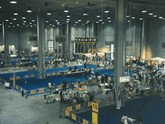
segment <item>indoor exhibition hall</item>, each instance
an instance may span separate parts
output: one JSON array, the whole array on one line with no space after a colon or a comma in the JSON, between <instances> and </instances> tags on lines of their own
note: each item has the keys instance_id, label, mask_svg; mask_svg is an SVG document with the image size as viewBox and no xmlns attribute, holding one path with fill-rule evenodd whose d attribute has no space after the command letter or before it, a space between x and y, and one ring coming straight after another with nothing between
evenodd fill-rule
<instances>
[{"instance_id":1,"label":"indoor exhibition hall","mask_svg":"<svg viewBox=\"0 0 165 124\"><path fill-rule=\"evenodd\" d=\"M0 0L0 124L165 124L165 35L165 0L69 0Z\"/></svg>"}]
</instances>

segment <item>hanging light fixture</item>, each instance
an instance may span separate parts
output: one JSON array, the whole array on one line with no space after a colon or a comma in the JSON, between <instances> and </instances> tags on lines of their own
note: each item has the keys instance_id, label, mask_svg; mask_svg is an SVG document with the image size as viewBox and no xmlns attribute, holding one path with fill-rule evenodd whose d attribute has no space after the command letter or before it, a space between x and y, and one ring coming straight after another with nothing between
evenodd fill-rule
<instances>
[{"instance_id":1,"label":"hanging light fixture","mask_svg":"<svg viewBox=\"0 0 165 124\"><path fill-rule=\"evenodd\" d=\"M110 15L109 17L108 15L107 19L111 19Z\"/></svg>"},{"instance_id":2,"label":"hanging light fixture","mask_svg":"<svg viewBox=\"0 0 165 124\"><path fill-rule=\"evenodd\" d=\"M86 9L83 15L85 16L89 15L87 13L87 11Z\"/></svg>"},{"instance_id":3,"label":"hanging light fixture","mask_svg":"<svg viewBox=\"0 0 165 124\"><path fill-rule=\"evenodd\" d=\"M0 10L2 8L0 5Z\"/></svg>"},{"instance_id":4,"label":"hanging light fixture","mask_svg":"<svg viewBox=\"0 0 165 124\"><path fill-rule=\"evenodd\" d=\"M32 19L32 22L35 22L35 19Z\"/></svg>"},{"instance_id":5,"label":"hanging light fixture","mask_svg":"<svg viewBox=\"0 0 165 124\"><path fill-rule=\"evenodd\" d=\"M109 13L109 11L107 7L104 12L105 13Z\"/></svg>"},{"instance_id":6,"label":"hanging light fixture","mask_svg":"<svg viewBox=\"0 0 165 124\"><path fill-rule=\"evenodd\" d=\"M16 10L14 13L15 16L19 14L18 13Z\"/></svg>"},{"instance_id":7,"label":"hanging light fixture","mask_svg":"<svg viewBox=\"0 0 165 124\"><path fill-rule=\"evenodd\" d=\"M146 13L147 12L145 8L142 10L142 13Z\"/></svg>"},{"instance_id":8,"label":"hanging light fixture","mask_svg":"<svg viewBox=\"0 0 165 124\"><path fill-rule=\"evenodd\" d=\"M10 0L11 5L12 4L16 4L18 2L15 0Z\"/></svg>"},{"instance_id":9,"label":"hanging light fixture","mask_svg":"<svg viewBox=\"0 0 165 124\"><path fill-rule=\"evenodd\" d=\"M149 12L149 15L152 16L153 14L153 12Z\"/></svg>"},{"instance_id":10,"label":"hanging light fixture","mask_svg":"<svg viewBox=\"0 0 165 124\"><path fill-rule=\"evenodd\" d=\"M78 22L81 22L81 19L79 19Z\"/></svg>"},{"instance_id":11,"label":"hanging light fixture","mask_svg":"<svg viewBox=\"0 0 165 124\"><path fill-rule=\"evenodd\" d=\"M69 12L67 16L69 19L70 17Z\"/></svg>"},{"instance_id":12,"label":"hanging light fixture","mask_svg":"<svg viewBox=\"0 0 165 124\"><path fill-rule=\"evenodd\" d=\"M164 17L160 16L159 15L159 19L162 19Z\"/></svg>"},{"instance_id":13,"label":"hanging light fixture","mask_svg":"<svg viewBox=\"0 0 165 124\"><path fill-rule=\"evenodd\" d=\"M100 18L100 15L95 16L98 18Z\"/></svg>"},{"instance_id":14,"label":"hanging light fixture","mask_svg":"<svg viewBox=\"0 0 165 124\"><path fill-rule=\"evenodd\" d=\"M107 21L110 23L111 21L112 20Z\"/></svg>"},{"instance_id":15,"label":"hanging light fixture","mask_svg":"<svg viewBox=\"0 0 165 124\"><path fill-rule=\"evenodd\" d=\"M47 15L51 15L50 9L49 11L48 9Z\"/></svg>"},{"instance_id":16,"label":"hanging light fixture","mask_svg":"<svg viewBox=\"0 0 165 124\"><path fill-rule=\"evenodd\" d=\"M22 19L26 19L26 18L23 14Z\"/></svg>"},{"instance_id":17,"label":"hanging light fixture","mask_svg":"<svg viewBox=\"0 0 165 124\"><path fill-rule=\"evenodd\" d=\"M153 17L156 18L158 16L155 14L153 14Z\"/></svg>"},{"instance_id":18,"label":"hanging light fixture","mask_svg":"<svg viewBox=\"0 0 165 124\"><path fill-rule=\"evenodd\" d=\"M127 13L126 17L129 18L129 14Z\"/></svg>"},{"instance_id":19,"label":"hanging light fixture","mask_svg":"<svg viewBox=\"0 0 165 124\"><path fill-rule=\"evenodd\" d=\"M18 19L14 17L13 19L14 21Z\"/></svg>"},{"instance_id":20,"label":"hanging light fixture","mask_svg":"<svg viewBox=\"0 0 165 124\"><path fill-rule=\"evenodd\" d=\"M64 12L67 13L70 11L66 8L68 7L65 7Z\"/></svg>"},{"instance_id":21,"label":"hanging light fixture","mask_svg":"<svg viewBox=\"0 0 165 124\"><path fill-rule=\"evenodd\" d=\"M29 13L33 12L32 11L30 7L27 9L28 14Z\"/></svg>"},{"instance_id":22,"label":"hanging light fixture","mask_svg":"<svg viewBox=\"0 0 165 124\"><path fill-rule=\"evenodd\" d=\"M132 16L132 19L135 19L135 16Z\"/></svg>"},{"instance_id":23,"label":"hanging light fixture","mask_svg":"<svg viewBox=\"0 0 165 124\"><path fill-rule=\"evenodd\" d=\"M141 17L138 19L141 21L144 19Z\"/></svg>"}]
</instances>

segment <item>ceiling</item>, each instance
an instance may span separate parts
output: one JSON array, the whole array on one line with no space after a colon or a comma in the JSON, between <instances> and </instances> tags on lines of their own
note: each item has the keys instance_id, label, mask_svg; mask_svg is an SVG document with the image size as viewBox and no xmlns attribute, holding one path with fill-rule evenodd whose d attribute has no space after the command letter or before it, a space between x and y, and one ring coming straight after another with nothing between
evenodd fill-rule
<instances>
[{"instance_id":1,"label":"ceiling","mask_svg":"<svg viewBox=\"0 0 165 124\"><path fill-rule=\"evenodd\" d=\"M58 19L61 25L66 23L67 16L68 13L64 13L64 10L66 6L69 11L70 19L70 24L75 24L76 21L81 20L80 24L84 23L87 21L91 22L95 22L100 19L104 20L104 22L108 22L108 21L107 17L110 16L112 21L114 21L115 9L116 1L114 0L17 0L17 4L12 4L11 5L10 0L1 0L0 2L0 6L2 7L0 10L0 20L4 19L8 19L10 20L6 23L11 26L19 24L19 26L28 26L36 24L36 19L38 11L40 10L44 15L45 23L48 25L55 25L58 23L54 20ZM148 18L152 18L154 17L147 14L151 11L155 14L159 15L158 16L157 18L161 15L165 17L164 11L165 9L165 0L127 0L127 12L129 15L133 15L138 19L139 17ZM26 23L24 24L22 17L23 15L26 16ZM32 12L33 13L28 13L26 12L29 7L31 8ZM148 11L145 14L141 12L144 8ZM104 9L108 9L110 13L104 13ZM86 10L88 14L87 16L83 16L83 14ZM16 17L13 13L17 10L18 14ZM50 11L51 15L48 16L46 12ZM101 17L99 18L95 17L99 14ZM13 20L14 16L18 20ZM34 18L35 22L31 22Z\"/></svg>"}]
</instances>

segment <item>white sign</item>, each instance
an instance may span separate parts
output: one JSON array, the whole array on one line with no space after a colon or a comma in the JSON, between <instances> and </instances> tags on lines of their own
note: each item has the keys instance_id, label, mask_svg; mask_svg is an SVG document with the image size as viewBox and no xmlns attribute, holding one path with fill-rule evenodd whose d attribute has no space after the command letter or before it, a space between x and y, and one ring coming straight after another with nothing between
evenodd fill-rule
<instances>
[{"instance_id":1,"label":"white sign","mask_svg":"<svg viewBox=\"0 0 165 124\"><path fill-rule=\"evenodd\" d=\"M130 80L130 76L123 76L125 77L120 77L120 81L121 83L124 82L129 82Z\"/></svg>"}]
</instances>

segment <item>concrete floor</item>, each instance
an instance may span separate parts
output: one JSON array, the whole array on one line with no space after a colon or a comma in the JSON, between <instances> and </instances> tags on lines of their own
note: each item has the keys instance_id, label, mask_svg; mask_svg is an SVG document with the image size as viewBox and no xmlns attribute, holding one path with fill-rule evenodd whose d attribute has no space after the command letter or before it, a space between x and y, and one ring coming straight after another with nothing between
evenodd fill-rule
<instances>
[{"instance_id":1,"label":"concrete floor","mask_svg":"<svg viewBox=\"0 0 165 124\"><path fill-rule=\"evenodd\" d=\"M49 123L50 124L73 124L73 122L65 118L59 118L59 102L57 102L50 104L45 104L44 101L44 95L37 95L29 97L27 99L24 97L22 97L20 93L12 89L5 89L3 85L4 84L0 84L0 106L1 110L0 117L0 124L46 124L47 120Z\"/></svg>"}]
</instances>

